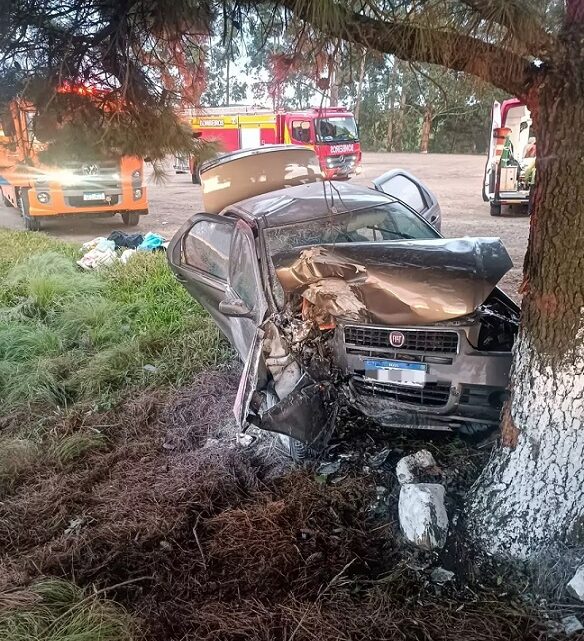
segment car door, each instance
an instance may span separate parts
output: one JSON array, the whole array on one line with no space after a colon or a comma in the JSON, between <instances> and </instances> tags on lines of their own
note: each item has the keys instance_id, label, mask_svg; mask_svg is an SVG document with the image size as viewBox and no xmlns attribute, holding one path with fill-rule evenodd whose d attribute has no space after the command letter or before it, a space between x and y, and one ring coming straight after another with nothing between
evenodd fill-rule
<instances>
[{"instance_id":1,"label":"car door","mask_svg":"<svg viewBox=\"0 0 584 641\"><path fill-rule=\"evenodd\" d=\"M232 325L219 309L221 303L229 294L229 275L230 249L237 221L227 217L205 214L197 214L189 219L176 233L169 245L167 255L171 269L190 294L208 311L228 340L232 343Z\"/></svg>"},{"instance_id":2,"label":"car door","mask_svg":"<svg viewBox=\"0 0 584 641\"><path fill-rule=\"evenodd\" d=\"M423 217L440 232L441 227L441 211L437 198L427 186L414 176L408 172L402 169L396 169L387 172L373 181L374 186L376 190L383 192L403 202Z\"/></svg>"},{"instance_id":3,"label":"car door","mask_svg":"<svg viewBox=\"0 0 584 641\"><path fill-rule=\"evenodd\" d=\"M501 103L494 101L491 114L491 125L489 146L489 150L487 160L485 167L482 195L485 202L489 201L494 197L495 185L495 178L494 173L496 170L495 158L496 160L496 145L495 130L501 128L502 124Z\"/></svg>"}]
</instances>

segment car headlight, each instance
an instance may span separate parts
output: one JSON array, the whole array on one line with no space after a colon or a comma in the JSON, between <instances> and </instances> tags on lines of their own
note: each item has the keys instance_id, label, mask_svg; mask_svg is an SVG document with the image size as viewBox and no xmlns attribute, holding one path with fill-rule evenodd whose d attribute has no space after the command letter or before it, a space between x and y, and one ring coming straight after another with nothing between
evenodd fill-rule
<instances>
[{"instance_id":1,"label":"car headlight","mask_svg":"<svg viewBox=\"0 0 584 641\"><path fill-rule=\"evenodd\" d=\"M37 200L42 204L48 204L50 201L50 197L49 193L45 192L40 192L38 193L37 194Z\"/></svg>"}]
</instances>

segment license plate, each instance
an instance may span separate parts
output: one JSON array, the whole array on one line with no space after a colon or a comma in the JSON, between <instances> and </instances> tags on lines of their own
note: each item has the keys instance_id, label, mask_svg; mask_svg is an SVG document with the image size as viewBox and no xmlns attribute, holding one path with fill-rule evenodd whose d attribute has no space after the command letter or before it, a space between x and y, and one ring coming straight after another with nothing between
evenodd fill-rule
<instances>
[{"instance_id":1,"label":"license plate","mask_svg":"<svg viewBox=\"0 0 584 641\"><path fill-rule=\"evenodd\" d=\"M103 192L90 192L88 193L84 193L83 196L83 200L86 201L96 201L105 200L105 193Z\"/></svg>"},{"instance_id":2,"label":"license plate","mask_svg":"<svg viewBox=\"0 0 584 641\"><path fill-rule=\"evenodd\" d=\"M427 365L423 363L393 360L365 360L365 378L381 382L389 382L399 384L422 387L426 383L427 369Z\"/></svg>"}]
</instances>

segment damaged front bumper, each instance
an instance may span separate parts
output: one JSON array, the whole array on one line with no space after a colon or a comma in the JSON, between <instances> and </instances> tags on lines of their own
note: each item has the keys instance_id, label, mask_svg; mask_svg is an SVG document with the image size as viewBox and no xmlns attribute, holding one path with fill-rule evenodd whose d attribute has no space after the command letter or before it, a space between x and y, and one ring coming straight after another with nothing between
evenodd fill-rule
<instances>
[{"instance_id":1,"label":"damaged front bumper","mask_svg":"<svg viewBox=\"0 0 584 641\"><path fill-rule=\"evenodd\" d=\"M468 423L497 424L506 395L511 359L511 352L487 352L475 350L469 339L472 329L429 326L391 328L376 326L362 326L348 325L337 336L337 352L341 367L347 374L348 380L341 388L350 405L383 426L441 430L456 429ZM392 362L415 363L424 368L424 382L412 385L389 381L377 380L366 370L371 358L383 363L386 359ZM426 351L419 349L394 349L385 338L395 331L406 336L413 347L424 345Z\"/></svg>"}]
</instances>

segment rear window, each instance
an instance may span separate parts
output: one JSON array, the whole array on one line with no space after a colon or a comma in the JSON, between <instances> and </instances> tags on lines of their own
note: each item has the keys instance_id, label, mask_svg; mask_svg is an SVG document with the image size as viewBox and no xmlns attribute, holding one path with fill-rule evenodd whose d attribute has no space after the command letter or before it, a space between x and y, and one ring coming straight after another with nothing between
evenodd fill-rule
<instances>
[{"instance_id":1,"label":"rear window","mask_svg":"<svg viewBox=\"0 0 584 641\"><path fill-rule=\"evenodd\" d=\"M264 233L269 254L273 255L283 250L306 245L313 245L355 242L383 242L407 239L431 239L441 237L436 231L416 215L400 203L389 203L382 206L326 216L313 220L285 226L266 229Z\"/></svg>"}]
</instances>

